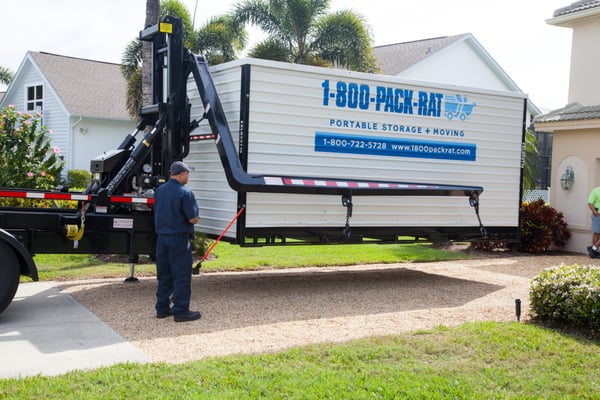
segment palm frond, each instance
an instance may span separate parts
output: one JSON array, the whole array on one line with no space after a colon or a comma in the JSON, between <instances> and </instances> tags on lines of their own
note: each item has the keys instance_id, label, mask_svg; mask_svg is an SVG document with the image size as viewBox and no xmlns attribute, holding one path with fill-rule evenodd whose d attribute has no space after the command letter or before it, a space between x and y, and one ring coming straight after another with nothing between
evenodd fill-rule
<instances>
[{"instance_id":1,"label":"palm frond","mask_svg":"<svg viewBox=\"0 0 600 400\"><path fill-rule=\"evenodd\" d=\"M217 16L212 18L196 32L193 44L192 51L196 53L200 53L205 55L209 64L213 65L228 61L234 60L247 44L247 34L243 26L238 24L230 16Z\"/></svg>"},{"instance_id":2,"label":"palm frond","mask_svg":"<svg viewBox=\"0 0 600 400\"><path fill-rule=\"evenodd\" d=\"M142 104L142 72L141 67L132 73L130 77L127 82L127 87L126 106L128 113L133 120L137 120L139 115L139 109Z\"/></svg>"},{"instance_id":3,"label":"palm frond","mask_svg":"<svg viewBox=\"0 0 600 400\"><path fill-rule=\"evenodd\" d=\"M236 4L232 14L235 21L240 25L247 24L255 25L269 35L282 35L284 31L281 27L281 20L274 14L273 14L268 2L261 0L247 0L243 2Z\"/></svg>"},{"instance_id":4,"label":"palm frond","mask_svg":"<svg viewBox=\"0 0 600 400\"><path fill-rule=\"evenodd\" d=\"M167 16L172 16L181 19L183 24L184 38L184 45L189 48L193 46L194 29L190 13L186 7L178 0L162 0L160 6L160 12L159 16L161 21Z\"/></svg>"},{"instance_id":5,"label":"palm frond","mask_svg":"<svg viewBox=\"0 0 600 400\"><path fill-rule=\"evenodd\" d=\"M266 59L270 60L286 62L290 62L290 52L288 47L286 43L278 40L277 38L268 38L255 45L248 55L254 58Z\"/></svg>"},{"instance_id":6,"label":"palm frond","mask_svg":"<svg viewBox=\"0 0 600 400\"><path fill-rule=\"evenodd\" d=\"M12 72L7 68L2 66L0 66L0 83L2 83L8 85L12 80L14 76Z\"/></svg>"},{"instance_id":7,"label":"palm frond","mask_svg":"<svg viewBox=\"0 0 600 400\"><path fill-rule=\"evenodd\" d=\"M141 67L142 63L142 51L143 43L138 37L129 43L126 48L122 55L120 69L122 73L126 80L129 80L132 75Z\"/></svg>"},{"instance_id":8,"label":"palm frond","mask_svg":"<svg viewBox=\"0 0 600 400\"><path fill-rule=\"evenodd\" d=\"M321 19L317 25L317 31L315 40L312 44L311 51L316 52L320 57L329 61L332 65L359 71L368 72L372 72L376 65L375 61L375 57L372 51L372 35L363 17L353 11L347 10L343 10L328 15Z\"/></svg>"},{"instance_id":9,"label":"palm frond","mask_svg":"<svg viewBox=\"0 0 600 400\"><path fill-rule=\"evenodd\" d=\"M525 137L525 160L523 172L523 189L535 189L535 181L537 174L537 165L539 158L539 151L537 147L537 141L534 132L528 129L527 129Z\"/></svg>"}]
</instances>

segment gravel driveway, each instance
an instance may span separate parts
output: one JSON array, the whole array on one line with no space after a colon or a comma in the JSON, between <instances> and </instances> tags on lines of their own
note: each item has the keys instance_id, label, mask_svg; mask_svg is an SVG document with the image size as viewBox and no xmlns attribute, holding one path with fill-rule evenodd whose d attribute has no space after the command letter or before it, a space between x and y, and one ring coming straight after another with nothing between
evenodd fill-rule
<instances>
[{"instance_id":1,"label":"gravel driveway","mask_svg":"<svg viewBox=\"0 0 600 400\"><path fill-rule=\"evenodd\" d=\"M154 307L156 284L155 278L141 278L139 283L123 283L123 279L61 282L60 287L97 315L154 361L176 363L229 354L271 352L295 346L325 342L340 342L363 337L385 335L430 328L440 325L454 326L467 321L486 320L515 321L515 298L522 301L522 320L527 319L529 282L543 268L564 263L592 264L595 260L583 255L554 253L542 256L513 256L502 254L480 256L476 259L428 263L406 263L278 270L236 273L204 273L193 277L192 308L202 311L202 320L175 324L171 318L155 319Z\"/></svg>"}]
</instances>

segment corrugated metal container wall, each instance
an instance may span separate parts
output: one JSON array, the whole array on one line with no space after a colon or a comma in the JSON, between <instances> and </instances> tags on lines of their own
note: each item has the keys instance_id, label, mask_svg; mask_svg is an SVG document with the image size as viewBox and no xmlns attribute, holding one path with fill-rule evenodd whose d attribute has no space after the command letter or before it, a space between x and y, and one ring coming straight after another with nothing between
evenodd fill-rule
<instances>
[{"instance_id":1,"label":"corrugated metal container wall","mask_svg":"<svg viewBox=\"0 0 600 400\"><path fill-rule=\"evenodd\" d=\"M223 167L213 140L193 142L190 147L190 152L185 162L196 169L191 175L188 185L195 193L200 210L200 218L195 230L213 235L219 235L236 213L237 201L237 193L231 189L227 183ZM211 75L218 88L221 101L232 133L237 144L237 135L240 116L240 68L236 67ZM188 96L192 105L191 114L193 119L200 119L203 114L203 108L194 81L190 78L188 86ZM196 132L211 133L205 121ZM236 225L234 223L228 231L227 237L231 238L235 237Z\"/></svg>"},{"instance_id":2,"label":"corrugated metal container wall","mask_svg":"<svg viewBox=\"0 0 600 400\"><path fill-rule=\"evenodd\" d=\"M213 68L212 72L234 139L238 138L240 118L240 69L242 64L251 64L250 104L248 125L247 170L249 174L264 174L482 186L480 215L485 226L517 227L520 190L524 95L520 94L425 83L384 76L247 59ZM478 226L477 218L466 197L422 197L354 196L351 226L447 227ZM346 212L338 196L247 193L246 227L344 226ZM199 168L193 183L201 208L201 228L213 233L222 229L235 213L237 195L228 188L213 142L192 144L192 153L187 160ZM201 108L193 107L192 116L201 116ZM193 90L189 93L197 105L198 99ZM398 150L407 145L408 152Z\"/></svg>"}]
</instances>

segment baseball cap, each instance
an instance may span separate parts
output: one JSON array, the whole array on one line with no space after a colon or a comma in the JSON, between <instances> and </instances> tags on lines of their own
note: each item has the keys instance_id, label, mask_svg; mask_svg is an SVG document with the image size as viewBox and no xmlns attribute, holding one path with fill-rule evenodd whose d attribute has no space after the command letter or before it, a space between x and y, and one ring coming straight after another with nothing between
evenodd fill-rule
<instances>
[{"instance_id":1,"label":"baseball cap","mask_svg":"<svg viewBox=\"0 0 600 400\"><path fill-rule=\"evenodd\" d=\"M170 169L170 174L173 175L178 175L182 173L183 172L190 172L191 168L187 166L184 162L180 161L176 161L171 164Z\"/></svg>"}]
</instances>

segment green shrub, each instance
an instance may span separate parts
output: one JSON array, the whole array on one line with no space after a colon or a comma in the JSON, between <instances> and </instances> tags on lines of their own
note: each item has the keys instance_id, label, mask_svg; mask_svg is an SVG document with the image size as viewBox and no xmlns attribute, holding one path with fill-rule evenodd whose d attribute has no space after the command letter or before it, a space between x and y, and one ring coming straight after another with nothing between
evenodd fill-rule
<instances>
[{"instance_id":1,"label":"green shrub","mask_svg":"<svg viewBox=\"0 0 600 400\"><path fill-rule=\"evenodd\" d=\"M59 147L52 147L50 138L48 136L51 132L42 123L42 114L21 113L13 105L9 105L0 111L0 186L14 188L51 189L56 187L60 182L64 164L59 155L60 151Z\"/></svg>"},{"instance_id":2,"label":"green shrub","mask_svg":"<svg viewBox=\"0 0 600 400\"><path fill-rule=\"evenodd\" d=\"M521 240L516 243L510 243L497 238L491 237L473 242L472 247L476 249L489 251L500 248L508 248L519 251L530 253L541 253L546 251L553 247L564 247L571 235L564 220L563 213L546 204L542 199L530 202L523 202L520 211L520 226Z\"/></svg>"},{"instance_id":3,"label":"green shrub","mask_svg":"<svg viewBox=\"0 0 600 400\"><path fill-rule=\"evenodd\" d=\"M544 270L532 280L530 288L530 310L533 317L541 321L567 325L572 327L590 329L597 333L600 329L600 268L588 265L573 264L556 266Z\"/></svg>"},{"instance_id":4,"label":"green shrub","mask_svg":"<svg viewBox=\"0 0 600 400\"><path fill-rule=\"evenodd\" d=\"M193 237L190 242L192 251L195 256L201 258L205 253L208 249L212 243L212 240L208 239L206 235L202 233L195 233Z\"/></svg>"},{"instance_id":5,"label":"green shrub","mask_svg":"<svg viewBox=\"0 0 600 400\"><path fill-rule=\"evenodd\" d=\"M486 251L493 251L497 249L503 249L507 248L508 244L506 241L493 237L489 237L473 241L472 240L470 247L474 249Z\"/></svg>"},{"instance_id":6,"label":"green shrub","mask_svg":"<svg viewBox=\"0 0 600 400\"><path fill-rule=\"evenodd\" d=\"M83 189L87 188L90 183L91 179L91 174L89 171L77 169L74 169L67 171L67 183L70 188L74 188Z\"/></svg>"},{"instance_id":7,"label":"green shrub","mask_svg":"<svg viewBox=\"0 0 600 400\"><path fill-rule=\"evenodd\" d=\"M519 243L511 246L517 250L531 253L541 253L548 250L552 247L564 247L571 235L564 220L563 213L546 204L542 199L522 204L520 212L521 222L520 228L521 232L521 239Z\"/></svg>"},{"instance_id":8,"label":"green shrub","mask_svg":"<svg viewBox=\"0 0 600 400\"><path fill-rule=\"evenodd\" d=\"M32 208L51 208L70 209L74 209L78 208L78 201L70 200L56 200L42 199L22 198L4 197L0 197L0 207Z\"/></svg>"}]
</instances>

